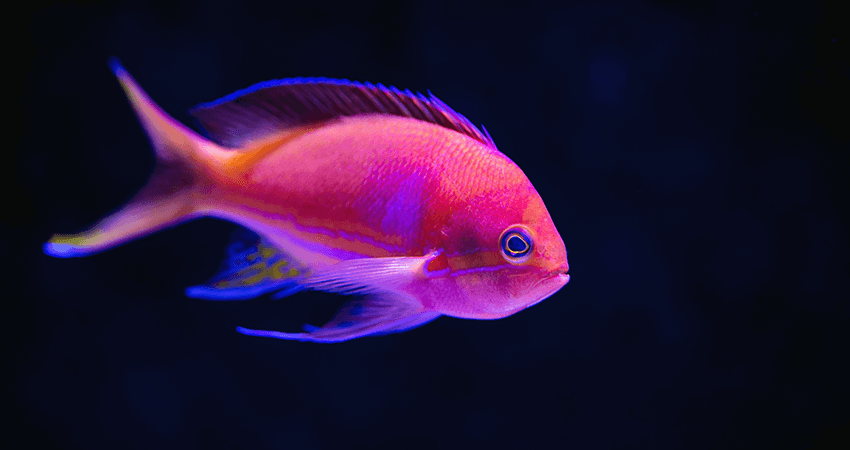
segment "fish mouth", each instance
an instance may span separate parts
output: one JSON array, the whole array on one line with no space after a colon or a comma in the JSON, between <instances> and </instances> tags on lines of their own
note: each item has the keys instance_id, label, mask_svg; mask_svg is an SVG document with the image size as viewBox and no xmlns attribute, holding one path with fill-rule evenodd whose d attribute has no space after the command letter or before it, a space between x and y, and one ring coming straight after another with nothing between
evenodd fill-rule
<instances>
[{"instance_id":1,"label":"fish mouth","mask_svg":"<svg viewBox=\"0 0 850 450\"><path fill-rule=\"evenodd\" d=\"M570 278L569 271L569 267L567 264L563 264L551 272L551 275L543 280L541 280L541 283L549 282L557 279L560 285L558 289L569 282Z\"/></svg>"},{"instance_id":2,"label":"fish mouth","mask_svg":"<svg viewBox=\"0 0 850 450\"><path fill-rule=\"evenodd\" d=\"M550 297L558 291L570 281L569 268L567 265L563 265L545 274L540 278L520 296L511 295L511 300L521 306L515 306L506 310L502 313L494 316L493 318L507 317L537 304Z\"/></svg>"},{"instance_id":3,"label":"fish mouth","mask_svg":"<svg viewBox=\"0 0 850 450\"><path fill-rule=\"evenodd\" d=\"M550 272L550 275L537 281L526 293L527 296L536 297L536 300L518 309L524 309L539 303L554 294L570 281L569 266L562 266Z\"/></svg>"},{"instance_id":4,"label":"fish mouth","mask_svg":"<svg viewBox=\"0 0 850 450\"><path fill-rule=\"evenodd\" d=\"M570 281L569 268L568 266L564 266L566 267L559 268L558 273L557 271L556 275L563 284L564 285L568 283Z\"/></svg>"}]
</instances>

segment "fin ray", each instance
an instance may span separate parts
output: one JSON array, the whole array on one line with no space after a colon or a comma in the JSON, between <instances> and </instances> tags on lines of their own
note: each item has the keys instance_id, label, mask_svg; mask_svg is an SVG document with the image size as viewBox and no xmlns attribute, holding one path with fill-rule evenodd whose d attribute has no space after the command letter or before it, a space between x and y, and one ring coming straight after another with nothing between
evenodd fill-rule
<instances>
[{"instance_id":1,"label":"fin ray","mask_svg":"<svg viewBox=\"0 0 850 450\"><path fill-rule=\"evenodd\" d=\"M317 78L295 78L264 82L236 92L214 102L200 105L190 111L210 138L224 146L233 148L242 147L248 143L287 129L323 122L341 117L368 114L386 114L412 118L432 123L464 134L495 149L495 145L489 135L482 132L463 116L452 109L429 92L428 96L378 84L362 83L341 79Z\"/></svg>"},{"instance_id":2,"label":"fin ray","mask_svg":"<svg viewBox=\"0 0 850 450\"><path fill-rule=\"evenodd\" d=\"M425 276L424 269L437 253L417 257L392 257L355 259L343 261L313 273L304 282L305 286L317 290L346 294L365 294L379 292L394 291Z\"/></svg>"},{"instance_id":3,"label":"fin ray","mask_svg":"<svg viewBox=\"0 0 850 450\"><path fill-rule=\"evenodd\" d=\"M335 343L366 336L394 333L411 329L436 319L441 314L431 311L424 311L417 301L401 294L382 294L368 296L350 301L342 308L331 321L320 327L305 325L305 333L291 333L262 330L256 330L239 327L236 330L244 335L323 343Z\"/></svg>"}]
</instances>

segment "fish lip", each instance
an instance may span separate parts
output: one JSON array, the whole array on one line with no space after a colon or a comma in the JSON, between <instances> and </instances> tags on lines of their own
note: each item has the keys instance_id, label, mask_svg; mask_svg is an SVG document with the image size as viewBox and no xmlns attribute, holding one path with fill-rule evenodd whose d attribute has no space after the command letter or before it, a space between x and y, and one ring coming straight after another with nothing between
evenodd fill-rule
<instances>
[{"instance_id":1,"label":"fish lip","mask_svg":"<svg viewBox=\"0 0 850 450\"><path fill-rule=\"evenodd\" d=\"M567 284L570 279L569 271L569 267L567 264L563 264L556 269L552 271L552 276L549 278L558 278L563 284Z\"/></svg>"},{"instance_id":2,"label":"fish lip","mask_svg":"<svg viewBox=\"0 0 850 450\"><path fill-rule=\"evenodd\" d=\"M542 284L550 282L557 280L561 286L558 289L569 282L570 278L568 265L562 265L557 268L549 272L548 276L546 276L535 283L530 290L532 290Z\"/></svg>"}]
</instances>

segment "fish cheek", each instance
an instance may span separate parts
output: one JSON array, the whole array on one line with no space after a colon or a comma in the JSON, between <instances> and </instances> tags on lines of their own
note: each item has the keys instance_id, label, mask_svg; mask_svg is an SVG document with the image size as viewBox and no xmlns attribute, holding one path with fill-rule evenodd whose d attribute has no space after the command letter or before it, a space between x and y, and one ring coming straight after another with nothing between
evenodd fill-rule
<instances>
[{"instance_id":1,"label":"fish cheek","mask_svg":"<svg viewBox=\"0 0 850 450\"><path fill-rule=\"evenodd\" d=\"M488 280L484 277L482 273L465 273L455 277L455 282L459 288L468 294L478 293L487 289L486 285Z\"/></svg>"},{"instance_id":2,"label":"fish cheek","mask_svg":"<svg viewBox=\"0 0 850 450\"><path fill-rule=\"evenodd\" d=\"M509 316L537 300L528 296L540 279L538 273L526 265L521 267L509 267L498 271L499 277L497 283L497 288L494 288L499 294L491 305L492 311L499 314L503 317Z\"/></svg>"},{"instance_id":3,"label":"fish cheek","mask_svg":"<svg viewBox=\"0 0 850 450\"><path fill-rule=\"evenodd\" d=\"M504 276L497 271L479 271L481 272L466 273L455 277L455 282L460 291L462 291L467 300L464 311L459 311L458 317L485 319L493 319L504 317L507 310L511 309L511 297Z\"/></svg>"}]
</instances>

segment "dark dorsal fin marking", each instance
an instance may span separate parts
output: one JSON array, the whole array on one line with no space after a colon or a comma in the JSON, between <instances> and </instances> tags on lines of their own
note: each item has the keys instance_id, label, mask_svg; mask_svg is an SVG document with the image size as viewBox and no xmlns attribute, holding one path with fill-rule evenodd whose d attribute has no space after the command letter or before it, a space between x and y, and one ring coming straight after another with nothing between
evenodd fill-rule
<instances>
[{"instance_id":1,"label":"dark dorsal fin marking","mask_svg":"<svg viewBox=\"0 0 850 450\"><path fill-rule=\"evenodd\" d=\"M200 105L190 111L206 132L208 137L224 146L233 148L240 147L244 143L281 130L325 121L340 117L379 113L412 118L428 122L462 133L495 149L495 145L486 130L482 132L463 116L429 93L428 97L408 90L402 91L394 87L326 78L296 78L264 82L236 92L214 102Z\"/></svg>"}]
</instances>

